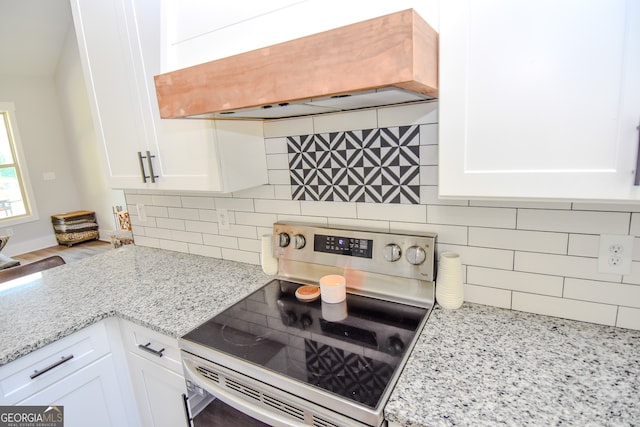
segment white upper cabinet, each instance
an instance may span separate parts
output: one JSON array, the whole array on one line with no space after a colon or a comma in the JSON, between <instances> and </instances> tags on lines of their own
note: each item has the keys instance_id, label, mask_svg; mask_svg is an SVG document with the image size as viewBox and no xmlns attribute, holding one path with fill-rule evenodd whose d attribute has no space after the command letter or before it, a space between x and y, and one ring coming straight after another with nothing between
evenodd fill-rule
<instances>
[{"instance_id":1,"label":"white upper cabinet","mask_svg":"<svg viewBox=\"0 0 640 427\"><path fill-rule=\"evenodd\" d=\"M439 186L441 198L516 198L618 200L640 200L640 187L634 184L639 139L637 128L640 118L640 2L633 0L543 0L529 1L493 0L480 2L469 0L449 0L441 2L439 44Z\"/></svg>"},{"instance_id":2,"label":"white upper cabinet","mask_svg":"<svg viewBox=\"0 0 640 427\"><path fill-rule=\"evenodd\" d=\"M161 51L160 3L140 0L71 0L74 22L94 119L112 188L229 192L268 183L262 123L249 121L235 122L216 122L208 120L162 120L159 115L153 76L160 73Z\"/></svg>"},{"instance_id":3,"label":"white upper cabinet","mask_svg":"<svg viewBox=\"0 0 640 427\"><path fill-rule=\"evenodd\" d=\"M238 0L223 3L204 0L162 0L163 44L162 73L167 72L249 51L399 11L412 8L437 31L438 6L439 0L349 1L337 0Z\"/></svg>"}]
</instances>

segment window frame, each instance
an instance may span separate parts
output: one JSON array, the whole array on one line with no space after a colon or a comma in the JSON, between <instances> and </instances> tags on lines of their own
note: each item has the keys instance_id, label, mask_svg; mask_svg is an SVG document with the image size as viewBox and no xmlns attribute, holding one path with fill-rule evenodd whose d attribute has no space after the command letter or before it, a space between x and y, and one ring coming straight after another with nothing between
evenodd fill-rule
<instances>
[{"instance_id":1,"label":"window frame","mask_svg":"<svg viewBox=\"0 0 640 427\"><path fill-rule=\"evenodd\" d=\"M33 188L30 181L27 163L23 150L21 139L15 112L16 111L14 102L0 102L0 112L6 113L10 135L9 136L9 141L12 146L14 158L13 160L15 165L24 200L28 206L28 213L16 217L0 218L0 229L19 224L36 221L40 219L37 208ZM0 114L0 121L2 119Z\"/></svg>"}]
</instances>

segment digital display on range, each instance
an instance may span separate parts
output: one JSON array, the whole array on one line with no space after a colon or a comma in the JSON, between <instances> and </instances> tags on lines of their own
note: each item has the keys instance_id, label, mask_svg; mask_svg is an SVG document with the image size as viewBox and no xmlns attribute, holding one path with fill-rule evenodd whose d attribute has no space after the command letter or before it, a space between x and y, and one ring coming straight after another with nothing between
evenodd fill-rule
<instances>
[{"instance_id":1,"label":"digital display on range","mask_svg":"<svg viewBox=\"0 0 640 427\"><path fill-rule=\"evenodd\" d=\"M373 240L352 238L336 236L320 235L316 234L314 237L314 251L321 252L368 258L372 258L373 246Z\"/></svg>"}]
</instances>

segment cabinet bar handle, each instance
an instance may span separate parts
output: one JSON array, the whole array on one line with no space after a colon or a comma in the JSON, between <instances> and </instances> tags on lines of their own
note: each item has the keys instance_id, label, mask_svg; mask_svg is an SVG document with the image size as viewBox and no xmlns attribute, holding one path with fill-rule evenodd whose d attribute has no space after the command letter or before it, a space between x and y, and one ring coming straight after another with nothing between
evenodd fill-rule
<instances>
[{"instance_id":1,"label":"cabinet bar handle","mask_svg":"<svg viewBox=\"0 0 640 427\"><path fill-rule=\"evenodd\" d=\"M30 379L34 379L43 374L61 365L70 360L74 357L72 353L71 355L67 356L62 356L61 359L44 368L41 370L34 370L34 373L30 375Z\"/></svg>"},{"instance_id":2,"label":"cabinet bar handle","mask_svg":"<svg viewBox=\"0 0 640 427\"><path fill-rule=\"evenodd\" d=\"M187 395L183 393L182 396L185 414L186 421L188 427L192 427L193 426L192 419L190 415L190 413L188 403L188 399Z\"/></svg>"},{"instance_id":3,"label":"cabinet bar handle","mask_svg":"<svg viewBox=\"0 0 640 427\"><path fill-rule=\"evenodd\" d=\"M634 186L639 186L640 184L640 123L639 125L636 129L638 130L638 149L636 163Z\"/></svg>"},{"instance_id":4,"label":"cabinet bar handle","mask_svg":"<svg viewBox=\"0 0 640 427\"><path fill-rule=\"evenodd\" d=\"M146 183L149 176L147 176L145 172L143 159L146 158L146 157L142 155L142 152L138 152L139 162L140 169L142 177L143 183Z\"/></svg>"},{"instance_id":5,"label":"cabinet bar handle","mask_svg":"<svg viewBox=\"0 0 640 427\"><path fill-rule=\"evenodd\" d=\"M150 342L144 345L140 344L139 343L138 348L139 348L146 351L159 357L162 357L165 350L165 348L163 348L159 350L152 349L150 346Z\"/></svg>"},{"instance_id":6,"label":"cabinet bar handle","mask_svg":"<svg viewBox=\"0 0 640 427\"><path fill-rule=\"evenodd\" d=\"M152 183L156 183L155 178L158 178L158 176L154 174L152 159L156 157L155 155L151 155L150 151L146 151L146 156L148 165L150 172L150 178Z\"/></svg>"}]
</instances>

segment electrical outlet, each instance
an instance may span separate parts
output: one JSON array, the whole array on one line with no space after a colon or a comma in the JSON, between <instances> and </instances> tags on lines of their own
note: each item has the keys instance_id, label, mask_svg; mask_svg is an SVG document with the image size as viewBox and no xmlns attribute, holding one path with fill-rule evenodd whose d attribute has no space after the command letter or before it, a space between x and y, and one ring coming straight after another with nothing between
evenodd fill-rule
<instances>
[{"instance_id":1,"label":"electrical outlet","mask_svg":"<svg viewBox=\"0 0 640 427\"><path fill-rule=\"evenodd\" d=\"M145 206L144 204L137 204L136 207L138 215L138 220L141 222L146 222L147 220L147 218Z\"/></svg>"},{"instance_id":2,"label":"electrical outlet","mask_svg":"<svg viewBox=\"0 0 640 427\"><path fill-rule=\"evenodd\" d=\"M229 217L228 210L226 209L217 209L216 212L218 221L218 225L219 229L223 230L227 230L230 228L229 221Z\"/></svg>"},{"instance_id":3,"label":"electrical outlet","mask_svg":"<svg viewBox=\"0 0 640 427\"><path fill-rule=\"evenodd\" d=\"M600 238L598 262L598 273L628 274L631 272L634 236L622 235L601 235Z\"/></svg>"}]
</instances>

